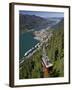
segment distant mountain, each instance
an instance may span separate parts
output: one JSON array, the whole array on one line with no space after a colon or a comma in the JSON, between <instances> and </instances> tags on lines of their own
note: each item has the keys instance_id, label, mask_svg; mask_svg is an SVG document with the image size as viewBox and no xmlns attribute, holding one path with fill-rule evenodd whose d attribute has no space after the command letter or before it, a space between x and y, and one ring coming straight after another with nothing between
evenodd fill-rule
<instances>
[{"instance_id":1,"label":"distant mountain","mask_svg":"<svg viewBox=\"0 0 72 90\"><path fill-rule=\"evenodd\" d=\"M56 20L54 20L50 19L52 20L44 18L37 16L33 15L21 14L20 13L19 18L20 30L24 31L25 30L29 30L33 29L38 30L48 28L46 27L53 25L51 24L56 23Z\"/></svg>"},{"instance_id":2,"label":"distant mountain","mask_svg":"<svg viewBox=\"0 0 72 90\"><path fill-rule=\"evenodd\" d=\"M61 18L60 22L53 26L52 28L55 30L59 30L64 29L64 18Z\"/></svg>"}]
</instances>

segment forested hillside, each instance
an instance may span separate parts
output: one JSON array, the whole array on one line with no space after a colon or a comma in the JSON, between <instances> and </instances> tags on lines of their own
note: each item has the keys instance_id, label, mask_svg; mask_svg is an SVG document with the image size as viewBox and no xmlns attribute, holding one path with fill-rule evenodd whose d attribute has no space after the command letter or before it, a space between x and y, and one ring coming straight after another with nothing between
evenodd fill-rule
<instances>
[{"instance_id":1,"label":"forested hillside","mask_svg":"<svg viewBox=\"0 0 72 90\"><path fill-rule=\"evenodd\" d=\"M49 30L48 29L48 33L50 30L52 33L52 37L48 40L47 44L48 42L48 46L46 48L46 52L49 58L53 65L53 67L48 76L49 77L63 77L64 75L64 19L62 19L59 23L54 26ZM39 50L32 56L28 59L25 60L20 66L20 71L19 75L20 73L19 77L20 79L29 78L43 78L44 76L43 77L42 65L42 61L41 60L42 56L41 58L42 54L42 49Z\"/></svg>"},{"instance_id":2,"label":"forested hillside","mask_svg":"<svg viewBox=\"0 0 72 90\"><path fill-rule=\"evenodd\" d=\"M42 67L41 54L42 51L40 50L38 51L32 56L24 61L24 63L23 63L19 66L23 68L20 69L20 72L19 75L20 73L19 78L22 79L27 78L25 79L30 78L42 78L43 76Z\"/></svg>"},{"instance_id":3,"label":"forested hillside","mask_svg":"<svg viewBox=\"0 0 72 90\"><path fill-rule=\"evenodd\" d=\"M50 74L50 78L51 77L64 76L64 21L62 18L61 22L56 25L52 28L53 32L53 36L51 38L48 42L49 45L48 46L47 50L48 56L53 64L53 69Z\"/></svg>"}]
</instances>

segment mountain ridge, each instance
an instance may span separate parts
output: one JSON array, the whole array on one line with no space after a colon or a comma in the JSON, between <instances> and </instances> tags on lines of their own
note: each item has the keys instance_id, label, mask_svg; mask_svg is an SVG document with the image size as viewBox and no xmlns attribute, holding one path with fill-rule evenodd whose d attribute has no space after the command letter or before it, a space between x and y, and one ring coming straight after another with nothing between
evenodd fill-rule
<instances>
[{"instance_id":1,"label":"mountain ridge","mask_svg":"<svg viewBox=\"0 0 72 90\"><path fill-rule=\"evenodd\" d=\"M26 30L30 30L32 29L39 30L44 29L56 22L56 20L52 21L54 20L47 19L39 16L33 15L24 14L26 15L22 14L21 14L19 15L19 19L20 23L19 21L20 26L20 30L24 30L22 31Z\"/></svg>"}]
</instances>

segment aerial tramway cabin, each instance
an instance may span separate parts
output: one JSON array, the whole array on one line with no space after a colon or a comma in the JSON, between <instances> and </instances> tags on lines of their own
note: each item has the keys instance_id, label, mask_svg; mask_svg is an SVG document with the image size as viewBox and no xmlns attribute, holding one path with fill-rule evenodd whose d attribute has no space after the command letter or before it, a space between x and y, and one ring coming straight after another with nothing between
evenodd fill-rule
<instances>
[{"instance_id":1,"label":"aerial tramway cabin","mask_svg":"<svg viewBox=\"0 0 72 90\"><path fill-rule=\"evenodd\" d=\"M42 59L42 63L44 75L45 78L48 77L49 72L52 70L53 65L50 61L47 55L46 54L44 46L43 48L43 52Z\"/></svg>"}]
</instances>

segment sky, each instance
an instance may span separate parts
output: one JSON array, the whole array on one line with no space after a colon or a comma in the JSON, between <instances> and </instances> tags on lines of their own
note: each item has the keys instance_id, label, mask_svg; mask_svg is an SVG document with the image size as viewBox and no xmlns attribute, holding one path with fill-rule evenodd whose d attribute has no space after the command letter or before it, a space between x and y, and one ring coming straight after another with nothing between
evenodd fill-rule
<instances>
[{"instance_id":1,"label":"sky","mask_svg":"<svg viewBox=\"0 0 72 90\"><path fill-rule=\"evenodd\" d=\"M34 15L46 18L55 17L64 17L64 13L62 12L46 12L34 11L24 11L22 10L18 13L23 14Z\"/></svg>"}]
</instances>

